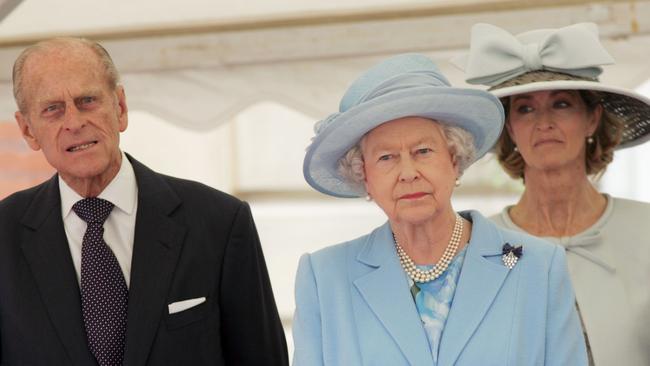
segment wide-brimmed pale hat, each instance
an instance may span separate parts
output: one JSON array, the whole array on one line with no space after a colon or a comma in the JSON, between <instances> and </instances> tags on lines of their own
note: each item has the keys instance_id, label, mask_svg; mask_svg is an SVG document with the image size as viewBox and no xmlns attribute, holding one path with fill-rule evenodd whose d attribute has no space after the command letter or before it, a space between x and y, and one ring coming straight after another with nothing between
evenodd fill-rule
<instances>
[{"instance_id":1,"label":"wide-brimmed pale hat","mask_svg":"<svg viewBox=\"0 0 650 366\"><path fill-rule=\"evenodd\" d=\"M503 108L498 98L487 92L475 89L453 88L445 77L428 57L418 54L403 54L388 59L374 66L353 82L341 100L339 111L316 123L314 128L315 134L305 156L303 171L306 181L314 188L323 193L338 197L359 197L366 194L353 187L338 171L338 162L350 148L356 145L367 132L386 122L405 117L415 116L433 119L452 126L457 126L467 131L473 136L476 153L475 160L481 157L494 145L500 134L503 127L504 115Z\"/></svg>"},{"instance_id":2,"label":"wide-brimmed pale hat","mask_svg":"<svg viewBox=\"0 0 650 366\"><path fill-rule=\"evenodd\" d=\"M629 89L599 83L598 76L603 72L602 65L613 64L614 60L599 42L597 25L590 23L581 23L557 29L541 29L513 35L496 26L480 23L472 27L469 53L456 58L451 62L466 71L468 83L489 86L492 93L500 98L532 92L550 90L590 90L598 92L603 97L600 102L611 118L616 118L624 127L619 149L638 145L650 139L650 99Z\"/></svg>"}]
</instances>

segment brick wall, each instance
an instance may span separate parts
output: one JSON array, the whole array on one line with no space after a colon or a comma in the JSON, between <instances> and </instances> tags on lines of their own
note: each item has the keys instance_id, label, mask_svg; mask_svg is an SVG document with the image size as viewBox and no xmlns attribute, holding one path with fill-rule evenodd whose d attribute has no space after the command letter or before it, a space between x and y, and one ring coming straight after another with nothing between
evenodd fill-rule
<instances>
[{"instance_id":1,"label":"brick wall","mask_svg":"<svg viewBox=\"0 0 650 366\"><path fill-rule=\"evenodd\" d=\"M30 149L24 141L15 122L4 121L0 121L0 199L1 199L16 191L33 186L49 178L55 171L47 162L40 151L34 151Z\"/></svg>"}]
</instances>

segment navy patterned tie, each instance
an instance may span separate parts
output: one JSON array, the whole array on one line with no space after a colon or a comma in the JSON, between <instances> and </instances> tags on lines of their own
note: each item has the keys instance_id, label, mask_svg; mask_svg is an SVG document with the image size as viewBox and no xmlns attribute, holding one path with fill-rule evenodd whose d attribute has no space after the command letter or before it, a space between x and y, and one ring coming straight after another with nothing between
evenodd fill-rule
<instances>
[{"instance_id":1,"label":"navy patterned tie","mask_svg":"<svg viewBox=\"0 0 650 366\"><path fill-rule=\"evenodd\" d=\"M125 343L128 296L128 291L124 277L116 257L103 239L104 230L103 225L113 208L113 204L108 201L98 198L86 198L75 203L72 208L77 215L88 224L83 238L81 256L81 290L82 312L89 348L100 366L113 366L122 365Z\"/></svg>"}]
</instances>

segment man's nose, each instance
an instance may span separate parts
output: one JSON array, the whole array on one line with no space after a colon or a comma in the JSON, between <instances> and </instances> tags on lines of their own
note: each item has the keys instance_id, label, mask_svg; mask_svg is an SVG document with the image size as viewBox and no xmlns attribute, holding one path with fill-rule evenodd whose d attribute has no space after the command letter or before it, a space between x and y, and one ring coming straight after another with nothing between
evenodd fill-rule
<instances>
[{"instance_id":1,"label":"man's nose","mask_svg":"<svg viewBox=\"0 0 650 366\"><path fill-rule=\"evenodd\" d=\"M64 129L73 131L84 127L85 123L85 120L82 114L74 104L71 106L67 106L65 111L64 120Z\"/></svg>"}]
</instances>

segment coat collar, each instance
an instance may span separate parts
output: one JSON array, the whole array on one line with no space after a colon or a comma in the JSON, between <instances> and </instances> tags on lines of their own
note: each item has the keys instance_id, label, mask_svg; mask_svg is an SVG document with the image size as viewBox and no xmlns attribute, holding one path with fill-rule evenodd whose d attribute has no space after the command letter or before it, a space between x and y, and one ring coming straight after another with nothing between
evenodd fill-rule
<instances>
[{"instance_id":1,"label":"coat collar","mask_svg":"<svg viewBox=\"0 0 650 366\"><path fill-rule=\"evenodd\" d=\"M138 186L138 206L137 210L129 294L126 342L124 365L136 365L145 364L160 322L166 314L167 293L182 246L186 231L181 215L182 201L163 178L127 154L134 170Z\"/></svg>"},{"instance_id":2,"label":"coat collar","mask_svg":"<svg viewBox=\"0 0 650 366\"><path fill-rule=\"evenodd\" d=\"M371 234L357 256L358 261L371 268L370 272L362 275L353 282L370 308L382 322L399 347L410 364L433 364L429 344L418 313L408 287L408 283L396 253L390 225L386 223ZM487 257L500 256L504 241L496 227L475 210L460 213L464 217L473 222L472 232L452 306L441 339L440 352L438 360L439 364L454 364L463 349L487 312L510 270L498 262L489 261Z\"/></svg>"},{"instance_id":3,"label":"coat collar","mask_svg":"<svg viewBox=\"0 0 650 366\"><path fill-rule=\"evenodd\" d=\"M51 179L36 188L36 192L21 221L25 228L21 246L26 261L29 267L51 322L70 360L72 365L91 365L95 363L93 356L88 349L81 312L80 292L62 221L58 178L55 174Z\"/></svg>"},{"instance_id":4,"label":"coat collar","mask_svg":"<svg viewBox=\"0 0 650 366\"><path fill-rule=\"evenodd\" d=\"M372 268L372 270L356 279L354 284L365 301L393 338L409 363L415 365L434 364L427 338L421 323L420 318L410 293L407 279L397 257L390 225L386 223L371 234L357 257L358 261Z\"/></svg>"},{"instance_id":5,"label":"coat collar","mask_svg":"<svg viewBox=\"0 0 650 366\"><path fill-rule=\"evenodd\" d=\"M455 363L467 343L485 316L502 286L510 270L499 261L488 261L488 257L501 256L504 240L496 226L476 211L467 211L460 214L472 222L472 233L449 315L446 322L440 342L439 364L443 365Z\"/></svg>"}]
</instances>

